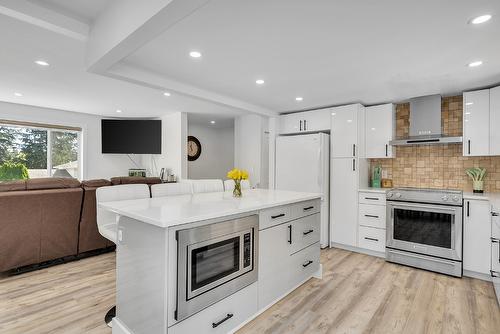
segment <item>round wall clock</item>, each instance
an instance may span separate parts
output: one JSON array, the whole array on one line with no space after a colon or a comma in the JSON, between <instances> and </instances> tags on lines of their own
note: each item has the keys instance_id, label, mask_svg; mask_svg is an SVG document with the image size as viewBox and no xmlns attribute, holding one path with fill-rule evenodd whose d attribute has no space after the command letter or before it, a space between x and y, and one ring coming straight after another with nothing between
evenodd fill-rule
<instances>
[{"instance_id":1,"label":"round wall clock","mask_svg":"<svg viewBox=\"0 0 500 334\"><path fill-rule=\"evenodd\" d=\"M187 145L188 145L187 149L188 161L194 161L198 159L201 154L201 150L202 150L200 142L196 137L192 136L188 136L188 138Z\"/></svg>"}]
</instances>

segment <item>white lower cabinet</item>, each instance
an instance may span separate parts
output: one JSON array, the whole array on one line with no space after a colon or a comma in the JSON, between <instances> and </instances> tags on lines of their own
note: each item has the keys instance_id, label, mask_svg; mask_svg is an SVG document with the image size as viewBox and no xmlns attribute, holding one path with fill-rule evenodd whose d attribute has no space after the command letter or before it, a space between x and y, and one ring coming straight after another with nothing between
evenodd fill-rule
<instances>
[{"instance_id":1,"label":"white lower cabinet","mask_svg":"<svg viewBox=\"0 0 500 334\"><path fill-rule=\"evenodd\" d=\"M320 236L320 213L311 215L290 221L259 231L259 250L258 303L260 309L266 307L275 302L300 283L309 277L319 269L320 253L320 248L319 244Z\"/></svg>"},{"instance_id":2,"label":"white lower cabinet","mask_svg":"<svg viewBox=\"0 0 500 334\"><path fill-rule=\"evenodd\" d=\"M176 324L168 329L168 334L182 334L193 333L202 334L206 333L215 334L224 334L232 331L242 323L255 314L258 310L258 284L254 283L224 299L183 321Z\"/></svg>"},{"instance_id":3,"label":"white lower cabinet","mask_svg":"<svg viewBox=\"0 0 500 334\"><path fill-rule=\"evenodd\" d=\"M319 267L320 253L320 246L318 242L292 255L290 259L290 265L291 273L289 281L289 290L299 284L318 271Z\"/></svg>"},{"instance_id":4,"label":"white lower cabinet","mask_svg":"<svg viewBox=\"0 0 500 334\"><path fill-rule=\"evenodd\" d=\"M377 228L363 226L359 226L358 243L358 247L375 251L380 252L385 252L386 230Z\"/></svg>"},{"instance_id":5,"label":"white lower cabinet","mask_svg":"<svg viewBox=\"0 0 500 334\"><path fill-rule=\"evenodd\" d=\"M463 269L466 270L484 274L490 274L491 235L491 206L489 201L475 200L465 200L464 214L463 241Z\"/></svg>"}]
</instances>

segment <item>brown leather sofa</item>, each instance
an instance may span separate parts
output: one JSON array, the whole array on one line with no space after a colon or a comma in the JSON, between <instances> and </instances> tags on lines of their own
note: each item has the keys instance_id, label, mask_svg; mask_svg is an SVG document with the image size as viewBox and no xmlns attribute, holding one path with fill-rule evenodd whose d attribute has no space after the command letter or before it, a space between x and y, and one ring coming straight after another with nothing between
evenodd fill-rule
<instances>
[{"instance_id":1,"label":"brown leather sofa","mask_svg":"<svg viewBox=\"0 0 500 334\"><path fill-rule=\"evenodd\" d=\"M0 183L0 272L15 268L51 260L77 254L78 248L78 234L83 190L80 186L80 182L74 179L58 178L42 178L30 180Z\"/></svg>"},{"instance_id":2,"label":"brown leather sofa","mask_svg":"<svg viewBox=\"0 0 500 334\"><path fill-rule=\"evenodd\" d=\"M96 219L96 188L119 184L144 183L149 185L161 182L159 178L129 177L117 177L109 181L101 179L80 182L75 179L61 178L44 178L6 182L0 182L0 272L63 258L85 256L90 252L102 249L112 249L113 244L99 234Z\"/></svg>"}]
</instances>

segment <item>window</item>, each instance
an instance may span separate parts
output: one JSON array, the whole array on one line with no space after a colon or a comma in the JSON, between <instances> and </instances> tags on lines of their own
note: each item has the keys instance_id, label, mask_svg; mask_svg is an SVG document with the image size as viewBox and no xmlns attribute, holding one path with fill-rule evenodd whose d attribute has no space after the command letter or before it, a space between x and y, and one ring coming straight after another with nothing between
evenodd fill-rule
<instances>
[{"instance_id":1,"label":"window","mask_svg":"<svg viewBox=\"0 0 500 334\"><path fill-rule=\"evenodd\" d=\"M25 124L16 122L6 123L1 122L0 125L0 181L19 179L43 177L57 177L80 178L81 174L80 142L81 130L76 128L70 128L66 129L61 127L53 128L49 126L37 126L26 123Z\"/></svg>"}]
</instances>

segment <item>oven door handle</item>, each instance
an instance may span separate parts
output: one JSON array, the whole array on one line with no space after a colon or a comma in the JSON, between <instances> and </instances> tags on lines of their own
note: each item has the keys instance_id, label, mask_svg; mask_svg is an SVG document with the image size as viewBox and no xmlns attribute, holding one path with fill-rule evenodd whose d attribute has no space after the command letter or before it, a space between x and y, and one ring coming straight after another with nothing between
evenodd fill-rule
<instances>
[{"instance_id":1,"label":"oven door handle","mask_svg":"<svg viewBox=\"0 0 500 334\"><path fill-rule=\"evenodd\" d=\"M388 201L388 206L392 209L416 209L420 211L430 212L443 213L454 213L459 209L462 207L458 206L451 206L448 208L440 205L424 204L403 203L399 202L395 203L391 201L389 203Z\"/></svg>"}]
</instances>

